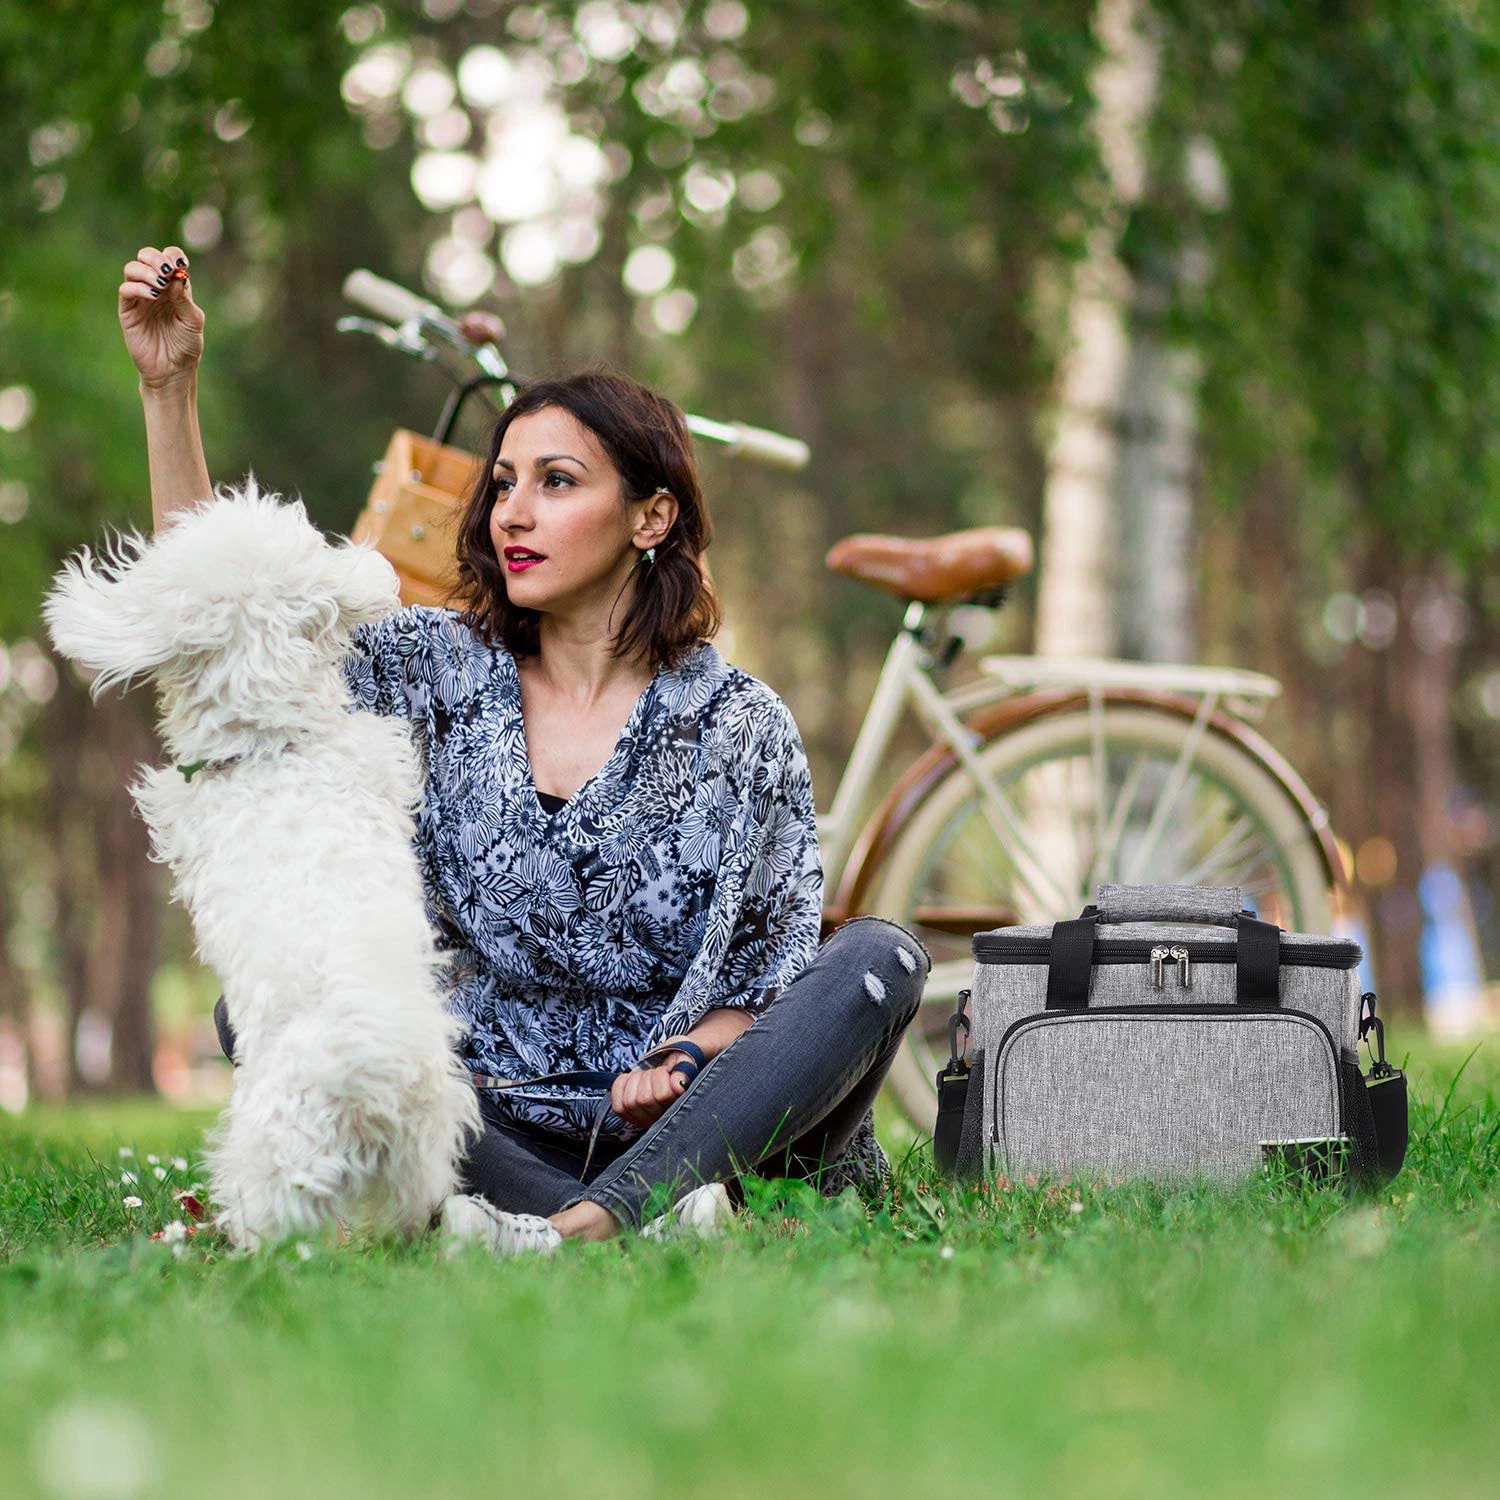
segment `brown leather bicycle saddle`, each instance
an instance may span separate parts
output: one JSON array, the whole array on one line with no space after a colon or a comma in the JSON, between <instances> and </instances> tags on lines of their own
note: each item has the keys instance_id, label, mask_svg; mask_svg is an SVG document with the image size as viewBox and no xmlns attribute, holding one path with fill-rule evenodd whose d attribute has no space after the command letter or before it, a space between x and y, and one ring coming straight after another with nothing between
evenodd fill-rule
<instances>
[{"instance_id":1,"label":"brown leather bicycle saddle","mask_svg":"<svg viewBox=\"0 0 1500 1500\"><path fill-rule=\"evenodd\" d=\"M1026 530L1009 527L982 527L945 534L931 539L911 539L872 534L850 535L833 544L824 562L832 570L912 601L939 603L996 590L1028 572L1033 564L1033 540Z\"/></svg>"}]
</instances>

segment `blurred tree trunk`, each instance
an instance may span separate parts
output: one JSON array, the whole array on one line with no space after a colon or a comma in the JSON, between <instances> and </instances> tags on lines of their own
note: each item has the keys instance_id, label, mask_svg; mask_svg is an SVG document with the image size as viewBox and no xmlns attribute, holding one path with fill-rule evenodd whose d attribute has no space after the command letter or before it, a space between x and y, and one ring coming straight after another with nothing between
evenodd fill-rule
<instances>
[{"instance_id":1,"label":"blurred tree trunk","mask_svg":"<svg viewBox=\"0 0 1500 1500\"><path fill-rule=\"evenodd\" d=\"M1419 952L1422 916L1416 888L1423 860L1412 806L1416 774L1416 750L1402 690L1412 666L1406 659L1412 648L1409 632L1400 628L1389 649L1365 653L1368 733L1364 743L1364 760L1359 781L1365 789L1367 812L1358 833L1361 841L1377 835L1389 840L1394 856L1392 877L1380 885L1372 903L1370 941L1372 960L1383 1008L1390 1012L1416 1017L1421 1011L1422 980ZM1366 587L1383 589L1397 597L1398 580L1394 579L1384 547L1370 547L1365 574Z\"/></svg>"},{"instance_id":2,"label":"blurred tree trunk","mask_svg":"<svg viewBox=\"0 0 1500 1500\"><path fill-rule=\"evenodd\" d=\"M1458 782L1453 708L1459 691L1458 667L1463 631L1462 605L1450 567L1412 569L1398 596L1412 648L1406 655L1405 703L1410 716L1416 779L1411 808L1424 875L1435 880L1446 870L1453 878L1431 892L1434 903L1446 899L1452 903L1434 938L1434 961L1424 976L1424 1001L1429 1022L1444 1035L1467 1036L1483 1024L1484 1001L1479 946L1456 835L1455 794Z\"/></svg>"},{"instance_id":3,"label":"blurred tree trunk","mask_svg":"<svg viewBox=\"0 0 1500 1500\"><path fill-rule=\"evenodd\" d=\"M1478 1022L1479 994L1425 995L1421 947L1424 915L1418 887L1424 873L1439 867L1458 868L1451 808L1455 782L1453 709L1458 641L1446 622L1453 619L1453 593L1423 566L1399 560L1389 544L1378 538L1368 544L1364 578L1366 593L1379 590L1395 603L1398 624L1388 649L1365 652L1368 731L1358 783L1367 789L1368 812L1360 835L1388 838L1394 854L1394 874L1380 889L1374 905L1371 937L1372 955L1384 1009L1417 1017L1425 1000L1442 1003L1443 1023L1458 1033ZM1467 942L1477 972L1477 950L1467 898L1460 895L1456 942Z\"/></svg>"},{"instance_id":4,"label":"blurred tree trunk","mask_svg":"<svg viewBox=\"0 0 1500 1500\"><path fill-rule=\"evenodd\" d=\"M1192 351L1168 344L1157 325L1160 314L1137 299L1123 405L1123 421L1118 468L1118 499L1122 540L1118 581L1119 654L1143 661L1186 662L1195 657L1193 492L1199 361Z\"/></svg>"},{"instance_id":5,"label":"blurred tree trunk","mask_svg":"<svg viewBox=\"0 0 1500 1500\"><path fill-rule=\"evenodd\" d=\"M86 801L83 770L85 745L92 709L87 692L77 681L71 664L53 655L58 674L57 689L41 714L39 733L46 773L44 796L46 837L51 850L56 973L65 1008L66 1088L71 1097L87 1087L78 1067L76 1044L79 1021L88 1002L93 862L86 838L80 838Z\"/></svg>"},{"instance_id":6,"label":"blurred tree trunk","mask_svg":"<svg viewBox=\"0 0 1500 1500\"><path fill-rule=\"evenodd\" d=\"M849 511L846 485L817 488L805 478L788 475L773 481L776 514L750 529L739 566L755 581L755 625L762 638L755 651L790 682L819 682L817 694L803 694L798 707L807 732L809 754L822 767L842 767L871 688L862 671L853 682L848 644L806 608L829 585L824 558L833 541L856 525ZM781 380L781 422L811 446L816 473L818 456L851 453L851 440L841 421L835 394L849 357L848 314L833 266L827 274L799 287L782 315L786 341ZM832 770L816 784L818 800L827 806L835 789ZM762 545L770 535L778 538L775 548Z\"/></svg>"},{"instance_id":7,"label":"blurred tree trunk","mask_svg":"<svg viewBox=\"0 0 1500 1500\"><path fill-rule=\"evenodd\" d=\"M634 300L623 281L623 268L630 249L631 218L627 196L623 193L613 193L609 197L601 225L602 244L594 265L589 269L602 281L601 300L606 317L605 355L609 363L618 371L631 372L635 364Z\"/></svg>"},{"instance_id":8,"label":"blurred tree trunk","mask_svg":"<svg viewBox=\"0 0 1500 1500\"><path fill-rule=\"evenodd\" d=\"M1108 178L1111 201L1090 233L1085 258L1077 268L1067 321L1068 347L1063 357L1055 434L1049 451L1044 501L1035 648L1042 655L1109 655L1118 649L1115 560L1121 540L1115 493L1120 457L1119 437L1130 356L1127 310L1132 294L1131 277L1119 257L1119 240L1131 207L1141 199L1145 180L1144 136L1157 93L1157 47L1141 30L1142 8L1135 0L1100 0L1094 24L1105 53L1093 76L1098 144Z\"/></svg>"},{"instance_id":9,"label":"blurred tree trunk","mask_svg":"<svg viewBox=\"0 0 1500 1500\"><path fill-rule=\"evenodd\" d=\"M152 760L158 747L144 720L145 695L107 694L94 704L67 662L56 660L58 688L43 710L39 730L46 770L44 797L47 838L51 847L56 973L65 1006L68 1093L154 1091L150 984L159 958L163 893L148 852L148 833L126 788L139 764ZM110 1068L106 1077L90 1079L79 1070L79 1024L86 1012L94 1012L111 1026Z\"/></svg>"},{"instance_id":10,"label":"blurred tree trunk","mask_svg":"<svg viewBox=\"0 0 1500 1500\"><path fill-rule=\"evenodd\" d=\"M150 1005L151 982L158 961L163 893L158 892L157 869L149 860L149 834L128 790L138 766L153 759L156 741L143 719L142 694L111 695L96 705L101 766L95 788L94 818L98 868L98 923L91 965L90 1004L111 1019L112 1037L108 1090L123 1093L154 1093L153 1061L154 1037Z\"/></svg>"},{"instance_id":11,"label":"blurred tree trunk","mask_svg":"<svg viewBox=\"0 0 1500 1500\"><path fill-rule=\"evenodd\" d=\"M1204 591L1204 645L1227 653L1230 660L1280 680L1284 693L1269 707L1271 740L1309 781L1319 798L1335 798L1347 788L1348 776L1339 777L1327 753L1331 741L1326 687L1304 655L1297 632L1287 626L1296 619L1307 570L1295 564L1295 539L1289 519L1294 508L1294 488L1281 466L1269 462L1259 470L1234 515L1220 515L1209 527L1204 540L1202 578L1233 587L1210 587ZM1336 828L1343 829L1348 817L1339 818L1337 800L1331 802ZM1218 624L1210 624L1209 614L1217 615Z\"/></svg>"},{"instance_id":12,"label":"blurred tree trunk","mask_svg":"<svg viewBox=\"0 0 1500 1500\"><path fill-rule=\"evenodd\" d=\"M36 1098L36 1071L31 1035L33 1002L29 978L14 959L11 950L11 935L15 927L15 914L12 881L13 873L0 854L0 1017L8 1017L14 1026L22 1048L27 1099Z\"/></svg>"}]
</instances>

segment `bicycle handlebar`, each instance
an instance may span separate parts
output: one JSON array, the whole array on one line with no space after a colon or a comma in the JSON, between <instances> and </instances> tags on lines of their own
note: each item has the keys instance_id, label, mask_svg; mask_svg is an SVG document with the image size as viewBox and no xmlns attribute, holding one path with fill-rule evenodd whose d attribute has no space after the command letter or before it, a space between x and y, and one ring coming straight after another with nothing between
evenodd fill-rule
<instances>
[{"instance_id":1,"label":"bicycle handlebar","mask_svg":"<svg viewBox=\"0 0 1500 1500\"><path fill-rule=\"evenodd\" d=\"M458 324L435 304L393 282L362 268L349 272L342 289L345 299L391 323L431 329L451 344L469 353L490 375L515 380L492 345L477 349L462 333ZM811 460L809 446L799 439L739 422L719 422L687 414L686 425L697 436L724 444L730 455L749 458L773 467L799 471ZM396 346L416 354L424 347L419 337Z\"/></svg>"},{"instance_id":2,"label":"bicycle handlebar","mask_svg":"<svg viewBox=\"0 0 1500 1500\"><path fill-rule=\"evenodd\" d=\"M457 332L457 326L447 319L437 306L400 286L364 269L355 269L346 277L342 289L345 299L387 321L398 324L416 320L449 323Z\"/></svg>"},{"instance_id":3,"label":"bicycle handlebar","mask_svg":"<svg viewBox=\"0 0 1500 1500\"><path fill-rule=\"evenodd\" d=\"M723 443L730 455L750 458L769 466L795 471L805 467L811 456L809 446L802 440L739 422L722 423L688 414L686 424L695 435Z\"/></svg>"}]
</instances>

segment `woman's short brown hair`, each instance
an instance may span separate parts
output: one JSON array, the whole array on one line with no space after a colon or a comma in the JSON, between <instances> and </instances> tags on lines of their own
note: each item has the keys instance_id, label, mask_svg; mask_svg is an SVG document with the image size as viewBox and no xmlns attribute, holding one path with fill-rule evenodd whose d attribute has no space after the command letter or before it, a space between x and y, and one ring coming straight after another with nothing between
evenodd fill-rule
<instances>
[{"instance_id":1,"label":"woman's short brown hair","mask_svg":"<svg viewBox=\"0 0 1500 1500\"><path fill-rule=\"evenodd\" d=\"M678 514L669 532L655 547L655 562L637 566L635 597L614 638L611 649L617 658L645 654L653 668L675 665L686 649L716 633L721 621L720 603L700 561L712 538L712 527L699 482L690 437L682 411L667 399L612 371L593 369L528 385L502 412L492 432L485 461L462 510L457 534L458 597L464 622L492 646L498 640L517 657L535 655L539 648L539 612L511 604L490 533L490 514L496 497L494 471L506 431L515 419L553 406L568 412L594 435L620 475L623 505L645 499L663 487L677 500Z\"/></svg>"}]
</instances>

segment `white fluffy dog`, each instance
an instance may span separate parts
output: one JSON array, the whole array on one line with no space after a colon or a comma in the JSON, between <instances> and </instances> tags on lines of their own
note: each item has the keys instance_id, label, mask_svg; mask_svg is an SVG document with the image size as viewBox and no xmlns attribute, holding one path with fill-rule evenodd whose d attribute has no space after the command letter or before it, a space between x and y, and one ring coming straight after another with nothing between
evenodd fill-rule
<instances>
[{"instance_id":1,"label":"white fluffy dog","mask_svg":"<svg viewBox=\"0 0 1500 1500\"><path fill-rule=\"evenodd\" d=\"M397 580L387 561L367 546L329 544L296 504L258 491L252 475L242 490L229 489L172 519L154 541L129 533L98 564L86 548L64 565L43 608L57 650L97 672L90 691L148 676L158 690L163 738L174 765L143 771L130 789L150 829L154 858L172 867L175 892L193 919L199 953L223 981L239 1062L227 1111L209 1136L208 1162L219 1227L245 1248L332 1220L381 1232L420 1233L453 1187L466 1131L480 1128L475 1092L455 1052L459 1024L444 1008L412 838L421 774L408 723L347 708L340 666L353 627L399 607Z\"/></svg>"}]
</instances>

